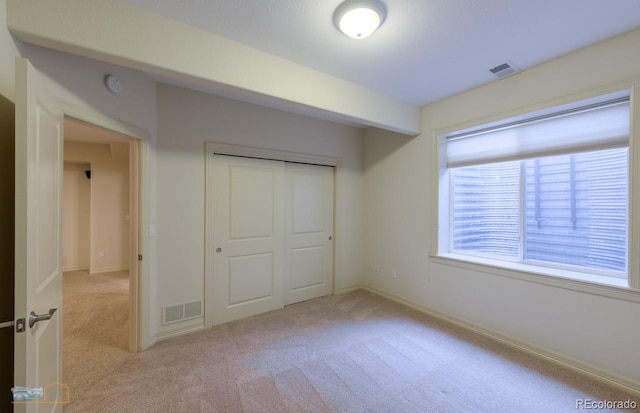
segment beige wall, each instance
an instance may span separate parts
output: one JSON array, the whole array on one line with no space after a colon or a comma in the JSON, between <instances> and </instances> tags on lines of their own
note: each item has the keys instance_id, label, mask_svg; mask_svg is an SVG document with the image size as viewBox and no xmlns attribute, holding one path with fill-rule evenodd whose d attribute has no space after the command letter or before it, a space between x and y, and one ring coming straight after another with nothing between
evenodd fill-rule
<instances>
[{"instance_id":1,"label":"beige wall","mask_svg":"<svg viewBox=\"0 0 640 413\"><path fill-rule=\"evenodd\" d=\"M94 144L74 142L65 142L65 162L85 162L91 164L90 195L90 273L117 271L129 268L129 165L128 160L114 160L109 145L105 144ZM99 256L100 251L104 252L104 257Z\"/></svg>"},{"instance_id":2,"label":"beige wall","mask_svg":"<svg viewBox=\"0 0 640 413\"><path fill-rule=\"evenodd\" d=\"M54 94L67 106L83 113L96 113L140 129L148 134L147 146L141 148L148 153L149 162L144 166L143 174L150 179L141 181L142 191L147 201L142 207L149 223L156 223L156 202L155 157L154 152L156 137L156 82L139 71L76 56L22 43L14 40L6 27L6 0L0 0L0 92L13 102L15 94L14 59L17 55L30 59L33 65L51 80L50 85ZM156 285L156 238L149 238L145 245L147 249L141 251L146 258L143 269L144 289L141 293L145 307L143 316L149 318L143 320L142 343L146 347L153 342L155 334L149 327L156 324L155 320L159 315L156 303L157 292ZM104 76L109 73L116 74L121 80L124 90L118 95L109 92L104 85ZM142 235L148 234L145 230Z\"/></svg>"},{"instance_id":3,"label":"beige wall","mask_svg":"<svg viewBox=\"0 0 640 413\"><path fill-rule=\"evenodd\" d=\"M63 192L63 232L62 259L63 271L89 270L90 264L91 206L91 187L89 179L85 176L85 171L91 169L91 165L87 163L77 163L65 162L63 177L64 181Z\"/></svg>"},{"instance_id":4,"label":"beige wall","mask_svg":"<svg viewBox=\"0 0 640 413\"><path fill-rule=\"evenodd\" d=\"M365 131L364 199L366 283L386 292L545 351L640 388L640 331L637 326L640 303L581 292L495 275L490 271L481 272L433 262L429 257L432 247L433 233L438 230L433 223L436 189L432 162L434 131L466 124L470 126L490 117L498 117L555 99L566 98L640 76L640 29L630 33L546 63L509 78L466 92L423 108L423 128L421 136L411 139L372 129ZM393 269L398 270L398 279L392 279L388 273ZM638 134L638 110L636 106L635 126Z\"/></svg>"},{"instance_id":5,"label":"beige wall","mask_svg":"<svg viewBox=\"0 0 640 413\"><path fill-rule=\"evenodd\" d=\"M337 291L362 283L362 191L361 172L362 138L360 129L332 123L166 85L158 85L158 100L159 137L158 146L158 256L159 306L203 299L205 243L205 141L215 142L342 158L341 176L337 182L336 193L343 213L336 225L341 236L340 269L341 278L336 280Z\"/></svg>"}]
</instances>

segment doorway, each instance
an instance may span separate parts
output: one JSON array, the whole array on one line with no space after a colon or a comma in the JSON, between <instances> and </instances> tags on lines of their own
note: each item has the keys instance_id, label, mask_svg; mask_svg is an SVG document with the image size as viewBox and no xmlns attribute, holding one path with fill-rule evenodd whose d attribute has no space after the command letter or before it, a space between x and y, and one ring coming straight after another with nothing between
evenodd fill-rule
<instances>
[{"instance_id":1,"label":"doorway","mask_svg":"<svg viewBox=\"0 0 640 413\"><path fill-rule=\"evenodd\" d=\"M139 186L137 180L137 139L65 116L64 125L64 165L62 245L64 329L63 334L63 369L65 383L69 385L72 393L77 394L87 391L96 380L108 373L133 351L137 351L137 297L135 290L138 275L137 262L136 218L139 214L136 191Z\"/></svg>"}]
</instances>

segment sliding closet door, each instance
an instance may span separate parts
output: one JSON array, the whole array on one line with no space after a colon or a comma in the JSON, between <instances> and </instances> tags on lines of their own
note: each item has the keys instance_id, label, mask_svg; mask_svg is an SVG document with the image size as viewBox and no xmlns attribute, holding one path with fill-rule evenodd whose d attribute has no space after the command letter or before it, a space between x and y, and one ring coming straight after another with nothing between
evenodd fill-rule
<instances>
[{"instance_id":1,"label":"sliding closet door","mask_svg":"<svg viewBox=\"0 0 640 413\"><path fill-rule=\"evenodd\" d=\"M283 307L284 239L284 162L215 155L213 163L213 246L213 303L213 323L218 324Z\"/></svg>"},{"instance_id":2,"label":"sliding closet door","mask_svg":"<svg viewBox=\"0 0 640 413\"><path fill-rule=\"evenodd\" d=\"M333 290L333 214L334 208L333 193L334 171L333 167L286 163L286 236L285 297L285 305L331 294Z\"/></svg>"}]
</instances>

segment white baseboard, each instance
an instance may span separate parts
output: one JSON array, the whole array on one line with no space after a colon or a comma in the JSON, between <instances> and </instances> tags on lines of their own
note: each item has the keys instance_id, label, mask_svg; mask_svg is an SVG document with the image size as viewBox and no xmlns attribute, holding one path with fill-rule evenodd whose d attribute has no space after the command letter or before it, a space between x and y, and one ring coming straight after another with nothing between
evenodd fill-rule
<instances>
[{"instance_id":1,"label":"white baseboard","mask_svg":"<svg viewBox=\"0 0 640 413\"><path fill-rule=\"evenodd\" d=\"M334 293L336 295L348 293L359 289L366 288L361 284L353 284L355 285L346 286L336 290Z\"/></svg>"},{"instance_id":2,"label":"white baseboard","mask_svg":"<svg viewBox=\"0 0 640 413\"><path fill-rule=\"evenodd\" d=\"M640 398L640 382L616 374L592 365L535 345L486 328L482 326L413 302L368 285L362 285L363 289L405 305L421 312L492 339L537 357L585 375L593 379L632 394Z\"/></svg>"},{"instance_id":3,"label":"white baseboard","mask_svg":"<svg viewBox=\"0 0 640 413\"><path fill-rule=\"evenodd\" d=\"M62 269L63 272L82 271L87 271L89 270L89 266L85 266L79 265L77 266L63 266Z\"/></svg>"},{"instance_id":4,"label":"white baseboard","mask_svg":"<svg viewBox=\"0 0 640 413\"><path fill-rule=\"evenodd\" d=\"M90 269L89 273L92 274L108 273L109 272L127 271L129 269L129 265L123 265L119 266L103 267L98 268L94 268Z\"/></svg>"},{"instance_id":5,"label":"white baseboard","mask_svg":"<svg viewBox=\"0 0 640 413\"><path fill-rule=\"evenodd\" d=\"M143 343L142 350L142 352L146 351L158 342L157 336L155 335L151 337L150 337L147 343Z\"/></svg>"}]
</instances>

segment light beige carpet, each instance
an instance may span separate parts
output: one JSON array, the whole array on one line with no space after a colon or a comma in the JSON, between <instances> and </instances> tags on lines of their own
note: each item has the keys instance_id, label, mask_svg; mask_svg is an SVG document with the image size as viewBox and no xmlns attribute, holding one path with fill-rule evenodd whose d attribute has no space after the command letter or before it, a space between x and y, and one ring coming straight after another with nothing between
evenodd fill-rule
<instances>
[{"instance_id":1,"label":"light beige carpet","mask_svg":"<svg viewBox=\"0 0 640 413\"><path fill-rule=\"evenodd\" d=\"M72 394L73 403L67 407L66 412L413 412L575 412L577 399L602 400L639 400L587 378L442 322L376 295L362 290L342 295L325 297L163 342L143 353L114 359L112 373L86 387L82 394Z\"/></svg>"},{"instance_id":2,"label":"light beige carpet","mask_svg":"<svg viewBox=\"0 0 640 413\"><path fill-rule=\"evenodd\" d=\"M128 361L130 354L128 350L129 276L127 271L90 275L85 270L74 272L65 272L63 276L63 309L64 313L63 324L63 373L64 383L70 387L71 400L88 392L111 374L117 372L120 366Z\"/></svg>"}]
</instances>

